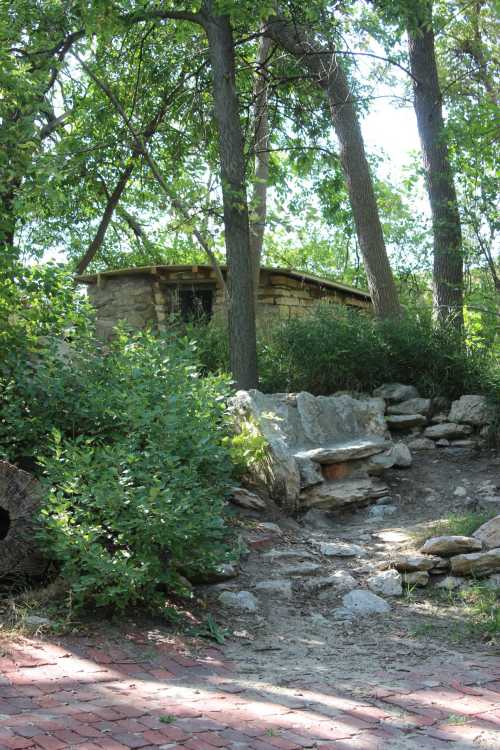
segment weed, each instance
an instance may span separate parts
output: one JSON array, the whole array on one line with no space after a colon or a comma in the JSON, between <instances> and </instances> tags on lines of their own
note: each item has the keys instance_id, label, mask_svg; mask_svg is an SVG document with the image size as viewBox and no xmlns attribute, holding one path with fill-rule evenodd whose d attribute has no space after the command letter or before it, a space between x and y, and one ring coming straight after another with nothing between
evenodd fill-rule
<instances>
[{"instance_id":1,"label":"weed","mask_svg":"<svg viewBox=\"0 0 500 750\"><path fill-rule=\"evenodd\" d=\"M169 724L175 722L176 718L174 715L166 714L168 715L161 715L158 720L162 723Z\"/></svg>"},{"instance_id":2,"label":"weed","mask_svg":"<svg viewBox=\"0 0 500 750\"><path fill-rule=\"evenodd\" d=\"M487 521L491 519L494 514L485 512L483 513L472 512L465 514L453 514L446 518L440 519L422 528L415 531L411 534L413 540L416 545L420 546L428 539L437 536L454 535L461 536L469 536L483 524Z\"/></svg>"}]
</instances>

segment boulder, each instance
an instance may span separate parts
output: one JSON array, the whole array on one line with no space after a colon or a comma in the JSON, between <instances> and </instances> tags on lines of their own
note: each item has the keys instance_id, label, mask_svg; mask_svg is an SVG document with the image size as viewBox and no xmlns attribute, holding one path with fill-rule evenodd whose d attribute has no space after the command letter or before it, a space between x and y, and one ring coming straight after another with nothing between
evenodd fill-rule
<instances>
[{"instance_id":1,"label":"boulder","mask_svg":"<svg viewBox=\"0 0 500 750\"><path fill-rule=\"evenodd\" d=\"M367 579L367 585L374 593L386 596L402 596L402 578L400 573L393 569L389 569L375 574Z\"/></svg>"},{"instance_id":2,"label":"boulder","mask_svg":"<svg viewBox=\"0 0 500 750\"><path fill-rule=\"evenodd\" d=\"M451 422L436 424L427 427L424 431L424 437L430 438L434 440L460 438L465 437L472 432L472 427L465 424L459 424Z\"/></svg>"},{"instance_id":3,"label":"boulder","mask_svg":"<svg viewBox=\"0 0 500 750\"><path fill-rule=\"evenodd\" d=\"M488 551L468 554L458 555L450 559L451 569L451 573L459 575L464 575L483 576L500 571L500 548L495 548Z\"/></svg>"},{"instance_id":4,"label":"boulder","mask_svg":"<svg viewBox=\"0 0 500 750\"><path fill-rule=\"evenodd\" d=\"M254 612L258 609L258 601L254 595L251 592L245 591L234 592L224 591L218 597L219 602L224 606L243 611Z\"/></svg>"},{"instance_id":5,"label":"boulder","mask_svg":"<svg viewBox=\"0 0 500 750\"><path fill-rule=\"evenodd\" d=\"M301 502L303 508L318 508L328 510L335 510L350 505L362 503L386 495L389 489L383 482L371 477L360 477L358 478L351 478L341 481L326 481L301 493Z\"/></svg>"},{"instance_id":6,"label":"boulder","mask_svg":"<svg viewBox=\"0 0 500 750\"><path fill-rule=\"evenodd\" d=\"M240 574L237 566L227 563L223 563L213 568L198 572L195 574L190 574L189 572L185 572L186 577L191 584L214 584L235 578Z\"/></svg>"},{"instance_id":7,"label":"boulder","mask_svg":"<svg viewBox=\"0 0 500 750\"><path fill-rule=\"evenodd\" d=\"M451 557L455 555L479 551L482 549L482 542L472 537L453 535L435 537L428 539L420 549L421 554L437 555L443 557Z\"/></svg>"},{"instance_id":8,"label":"boulder","mask_svg":"<svg viewBox=\"0 0 500 750\"><path fill-rule=\"evenodd\" d=\"M385 503L380 505L376 505L370 508L368 515L370 520L375 520L384 518L397 512L397 506L390 504Z\"/></svg>"},{"instance_id":9,"label":"boulder","mask_svg":"<svg viewBox=\"0 0 500 750\"><path fill-rule=\"evenodd\" d=\"M426 417L428 417L431 412L431 400L424 398L413 398L388 406L387 413L391 415L407 415L420 414Z\"/></svg>"},{"instance_id":10,"label":"boulder","mask_svg":"<svg viewBox=\"0 0 500 750\"><path fill-rule=\"evenodd\" d=\"M311 508L301 517L302 524L308 528L315 531L323 531L334 527L337 523L334 515L325 511L315 508Z\"/></svg>"},{"instance_id":11,"label":"boulder","mask_svg":"<svg viewBox=\"0 0 500 750\"><path fill-rule=\"evenodd\" d=\"M322 480L317 464L321 461L343 461L346 456L370 455L391 446L385 441L387 430L384 417L385 402L379 398L355 399L348 395L315 397L305 392L297 394L264 394L256 390L238 392L231 402L235 431L245 429L263 437L267 443L266 457L253 465L250 471L250 478L256 486L264 484L271 498L290 511L298 511L301 490L321 486Z\"/></svg>"},{"instance_id":12,"label":"boulder","mask_svg":"<svg viewBox=\"0 0 500 750\"><path fill-rule=\"evenodd\" d=\"M433 440L425 437L419 437L411 440L407 443L410 450L415 451L427 451L436 449L436 445Z\"/></svg>"},{"instance_id":13,"label":"boulder","mask_svg":"<svg viewBox=\"0 0 500 750\"><path fill-rule=\"evenodd\" d=\"M402 414L400 415L388 415L386 418L387 427L391 430L408 430L415 427L420 427L427 424L427 418L420 414Z\"/></svg>"},{"instance_id":14,"label":"boulder","mask_svg":"<svg viewBox=\"0 0 500 750\"><path fill-rule=\"evenodd\" d=\"M399 442L394 444L394 445L390 451L394 460L394 466L401 468L407 468L411 466L413 461L411 453L409 447L405 443Z\"/></svg>"},{"instance_id":15,"label":"boulder","mask_svg":"<svg viewBox=\"0 0 500 750\"><path fill-rule=\"evenodd\" d=\"M492 420L492 412L485 397L480 395L464 395L459 399L452 402L449 418L449 422L462 423L477 426L483 426Z\"/></svg>"},{"instance_id":16,"label":"boulder","mask_svg":"<svg viewBox=\"0 0 500 750\"><path fill-rule=\"evenodd\" d=\"M384 614L390 611L390 605L381 597L369 591L361 589L354 589L342 597L343 607L337 611L337 617L342 618L363 617L375 614Z\"/></svg>"},{"instance_id":17,"label":"boulder","mask_svg":"<svg viewBox=\"0 0 500 750\"><path fill-rule=\"evenodd\" d=\"M473 537L482 542L486 549L491 549L500 547L500 515L498 515L485 523L473 533Z\"/></svg>"},{"instance_id":18,"label":"boulder","mask_svg":"<svg viewBox=\"0 0 500 750\"><path fill-rule=\"evenodd\" d=\"M390 384L384 384L373 391L373 395L391 403L401 402L415 398L419 395L417 390L414 386L395 383Z\"/></svg>"},{"instance_id":19,"label":"boulder","mask_svg":"<svg viewBox=\"0 0 500 750\"><path fill-rule=\"evenodd\" d=\"M416 571L414 572L408 572L402 574L402 579L403 583L407 586L411 586L424 587L429 583L430 577L428 571Z\"/></svg>"}]
</instances>

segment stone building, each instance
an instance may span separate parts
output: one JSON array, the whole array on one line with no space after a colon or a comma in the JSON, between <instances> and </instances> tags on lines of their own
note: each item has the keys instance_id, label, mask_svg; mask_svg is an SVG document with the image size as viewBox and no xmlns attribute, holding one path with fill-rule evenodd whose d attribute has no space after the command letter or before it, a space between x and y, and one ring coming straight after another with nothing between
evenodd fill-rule
<instances>
[{"instance_id":1,"label":"stone building","mask_svg":"<svg viewBox=\"0 0 500 750\"><path fill-rule=\"evenodd\" d=\"M174 266L152 266L113 270L77 277L77 282L87 285L89 298L97 312L97 333L103 339L109 338L118 321L124 321L134 328L142 328L150 325L161 328L173 314L185 319L200 315L207 319L223 313L223 292L210 265L179 265ZM317 301L326 300L367 310L371 310L371 299L368 292L301 272L279 268L261 268L258 295L258 322L268 321L273 317L286 318L303 314ZM224 276L227 269L222 268Z\"/></svg>"}]
</instances>

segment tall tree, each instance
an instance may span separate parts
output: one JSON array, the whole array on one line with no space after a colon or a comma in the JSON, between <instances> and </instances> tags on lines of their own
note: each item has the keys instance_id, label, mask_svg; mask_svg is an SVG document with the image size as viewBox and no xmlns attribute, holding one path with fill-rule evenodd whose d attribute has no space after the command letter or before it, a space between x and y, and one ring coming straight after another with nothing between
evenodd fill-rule
<instances>
[{"instance_id":1,"label":"tall tree","mask_svg":"<svg viewBox=\"0 0 500 750\"><path fill-rule=\"evenodd\" d=\"M346 74L335 50L318 43L317 38L310 29L281 17L274 16L269 19L264 33L299 60L323 90L328 100L333 126L339 142L341 162L346 181L359 243L363 257L370 291L375 311L381 318L400 314L400 304L385 245L372 178L367 158L353 94Z\"/></svg>"},{"instance_id":2,"label":"tall tree","mask_svg":"<svg viewBox=\"0 0 500 750\"><path fill-rule=\"evenodd\" d=\"M463 326L463 257L461 225L457 197L449 154L443 116L442 95L439 83L432 18L432 0L425 0L417 4L410 4L407 26L409 58L414 82L414 102L432 217L434 247L433 278L434 309L437 320L442 323L452 322L459 331Z\"/></svg>"}]
</instances>

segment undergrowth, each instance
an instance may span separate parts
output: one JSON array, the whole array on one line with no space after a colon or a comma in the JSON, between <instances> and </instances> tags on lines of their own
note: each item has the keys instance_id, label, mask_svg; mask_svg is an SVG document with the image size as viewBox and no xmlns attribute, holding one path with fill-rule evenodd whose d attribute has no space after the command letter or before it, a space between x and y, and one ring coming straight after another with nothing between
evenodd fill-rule
<instances>
[{"instance_id":1,"label":"undergrowth","mask_svg":"<svg viewBox=\"0 0 500 750\"><path fill-rule=\"evenodd\" d=\"M411 536L415 544L421 546L428 539L432 537L450 535L465 536L469 536L481 526L493 517L494 513L482 512L472 512L464 514L452 514L447 517L433 522L418 530L411 532Z\"/></svg>"}]
</instances>

